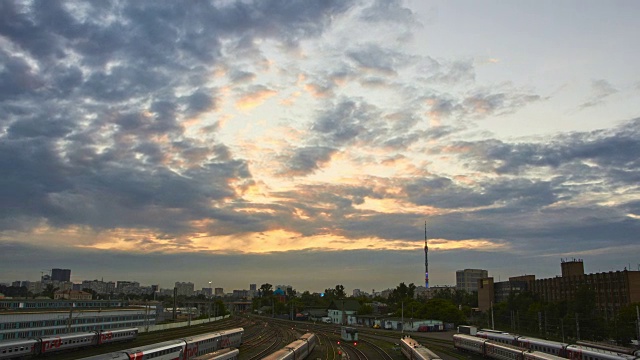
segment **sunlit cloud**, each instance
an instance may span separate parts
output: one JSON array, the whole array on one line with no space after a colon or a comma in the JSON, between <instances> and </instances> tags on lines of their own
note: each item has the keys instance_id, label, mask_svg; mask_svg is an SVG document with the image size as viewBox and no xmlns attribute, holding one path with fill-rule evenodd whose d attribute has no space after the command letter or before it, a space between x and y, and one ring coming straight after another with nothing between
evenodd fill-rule
<instances>
[{"instance_id":1,"label":"sunlit cloud","mask_svg":"<svg viewBox=\"0 0 640 360\"><path fill-rule=\"evenodd\" d=\"M278 93L274 90L270 89L259 89L257 90L243 95L236 101L235 105L238 110L249 110L254 108L260 105L270 98L276 95Z\"/></svg>"}]
</instances>

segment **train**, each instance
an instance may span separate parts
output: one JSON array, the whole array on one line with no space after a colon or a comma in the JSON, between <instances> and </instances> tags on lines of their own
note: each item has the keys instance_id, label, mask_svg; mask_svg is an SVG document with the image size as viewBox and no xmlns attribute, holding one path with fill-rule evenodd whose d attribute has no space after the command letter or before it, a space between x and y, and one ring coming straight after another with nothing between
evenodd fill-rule
<instances>
[{"instance_id":1,"label":"train","mask_svg":"<svg viewBox=\"0 0 640 360\"><path fill-rule=\"evenodd\" d=\"M467 351L497 360L566 360L565 358L543 352L522 348L512 345L494 341L479 337L463 334L453 334L454 347L459 350Z\"/></svg>"},{"instance_id":2,"label":"train","mask_svg":"<svg viewBox=\"0 0 640 360\"><path fill-rule=\"evenodd\" d=\"M125 329L108 330L104 330L49 336L44 336L27 339L8 340L0 342L0 359L18 359L50 354L62 351L81 348L91 346L96 346L124 341L131 341L137 338L138 332L138 328L123 328Z\"/></svg>"},{"instance_id":3,"label":"train","mask_svg":"<svg viewBox=\"0 0 640 360\"><path fill-rule=\"evenodd\" d=\"M503 332L482 330L476 333L476 337L478 337L504 344L518 347L533 351L537 351L557 356L562 358L576 360L629 360L640 359L640 350L635 351L631 350L625 353L619 351L600 348L596 348L592 346L578 345L573 345L565 343L529 337L521 336Z\"/></svg>"},{"instance_id":4,"label":"train","mask_svg":"<svg viewBox=\"0 0 640 360\"><path fill-rule=\"evenodd\" d=\"M317 336L313 333L306 333L296 340L283 348L267 356L262 358L262 360L301 360L306 358L314 349L318 341Z\"/></svg>"},{"instance_id":5,"label":"train","mask_svg":"<svg viewBox=\"0 0 640 360\"><path fill-rule=\"evenodd\" d=\"M403 337L400 342L402 354L409 360L441 360L440 356L436 355L434 352L418 343L417 341L410 337Z\"/></svg>"},{"instance_id":6,"label":"train","mask_svg":"<svg viewBox=\"0 0 640 360\"><path fill-rule=\"evenodd\" d=\"M533 338L518 337L510 334L489 332L480 336L474 336L463 334L453 334L454 347L458 349L473 352L488 357L500 360L532 360L536 359L547 360L640 360L638 356L611 352L599 349L575 345L571 345ZM520 342L508 342L508 335L520 338ZM493 336L496 340L488 339L483 336Z\"/></svg>"},{"instance_id":7,"label":"train","mask_svg":"<svg viewBox=\"0 0 640 360\"><path fill-rule=\"evenodd\" d=\"M223 349L212 353L196 357L192 360L238 360L239 356L239 350L234 348L226 348L228 349Z\"/></svg>"},{"instance_id":8,"label":"train","mask_svg":"<svg viewBox=\"0 0 640 360\"><path fill-rule=\"evenodd\" d=\"M222 349L234 347L238 347L242 344L243 328L237 328L226 330L218 331L149 345L122 350L90 357L83 358L80 360L145 360L149 359L160 360L192 360L200 356L206 355Z\"/></svg>"}]
</instances>

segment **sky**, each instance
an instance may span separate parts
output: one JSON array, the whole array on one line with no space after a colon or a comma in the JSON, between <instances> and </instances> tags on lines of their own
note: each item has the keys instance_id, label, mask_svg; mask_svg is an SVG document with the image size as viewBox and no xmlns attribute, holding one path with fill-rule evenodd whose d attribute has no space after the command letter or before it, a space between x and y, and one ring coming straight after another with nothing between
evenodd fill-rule
<instances>
[{"instance_id":1,"label":"sky","mask_svg":"<svg viewBox=\"0 0 640 360\"><path fill-rule=\"evenodd\" d=\"M393 1L344 0L148 1L1 1L0 11L0 282L37 279L52 268L71 268L71 280L131 280L171 289L176 281L192 281L196 288L248 289L250 284L292 285L298 291L320 292L337 285L372 292L407 284L424 285L425 224L428 238L430 285L455 285L455 270L486 269L497 281L526 274L544 278L559 276L561 259L583 259L586 273L640 269L640 29L638 1Z\"/></svg>"}]
</instances>

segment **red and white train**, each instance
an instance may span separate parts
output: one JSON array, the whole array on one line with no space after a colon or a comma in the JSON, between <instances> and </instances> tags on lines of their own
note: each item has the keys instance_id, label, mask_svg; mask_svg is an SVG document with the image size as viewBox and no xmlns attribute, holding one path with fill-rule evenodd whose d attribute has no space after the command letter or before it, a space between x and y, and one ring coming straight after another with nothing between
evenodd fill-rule
<instances>
[{"instance_id":1,"label":"red and white train","mask_svg":"<svg viewBox=\"0 0 640 360\"><path fill-rule=\"evenodd\" d=\"M497 360L567 360L558 356L538 351L534 351L518 347L513 345L497 342L484 338L463 334L453 334L454 347L457 349L474 353Z\"/></svg>"},{"instance_id":2,"label":"red and white train","mask_svg":"<svg viewBox=\"0 0 640 360\"><path fill-rule=\"evenodd\" d=\"M609 350L581 345L572 345L565 343L529 337L526 337L512 334L485 330L476 332L477 337L484 338L496 342L515 346L529 350L542 352L558 356L566 359L579 360L629 360L640 359L640 352L631 350L625 354L619 351Z\"/></svg>"},{"instance_id":3,"label":"red and white train","mask_svg":"<svg viewBox=\"0 0 640 360\"><path fill-rule=\"evenodd\" d=\"M136 339L138 332L138 328L124 328L126 329L105 330L50 336L45 336L29 339L23 339L9 340L0 342L0 359L18 359L47 354L90 346L94 346L123 341L128 341Z\"/></svg>"},{"instance_id":4,"label":"red and white train","mask_svg":"<svg viewBox=\"0 0 640 360\"><path fill-rule=\"evenodd\" d=\"M85 358L80 360L145 360L149 359L160 360L193 360L201 356L209 354L222 349L239 347L242 343L242 338L244 331L243 327L234 329L218 331L175 340L167 341L155 344L132 348Z\"/></svg>"}]
</instances>

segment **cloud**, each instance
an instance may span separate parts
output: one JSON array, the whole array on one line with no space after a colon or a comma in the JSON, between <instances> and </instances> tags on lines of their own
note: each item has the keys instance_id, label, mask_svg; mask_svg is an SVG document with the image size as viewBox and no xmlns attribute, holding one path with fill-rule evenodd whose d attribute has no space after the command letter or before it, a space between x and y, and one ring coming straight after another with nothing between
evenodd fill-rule
<instances>
[{"instance_id":1,"label":"cloud","mask_svg":"<svg viewBox=\"0 0 640 360\"><path fill-rule=\"evenodd\" d=\"M271 89L267 88L263 86L256 86L240 96L240 98L236 102L236 107L241 110L248 110L256 107L265 102L269 98L274 96L278 93Z\"/></svg>"},{"instance_id":2,"label":"cloud","mask_svg":"<svg viewBox=\"0 0 640 360\"><path fill-rule=\"evenodd\" d=\"M604 103L605 99L618 92L608 81L603 79L597 80L592 80L591 87L593 95L589 100L580 105L580 108L583 109L600 105Z\"/></svg>"},{"instance_id":3,"label":"cloud","mask_svg":"<svg viewBox=\"0 0 640 360\"><path fill-rule=\"evenodd\" d=\"M616 182L630 183L637 179L637 171L638 161L633 154L640 150L640 119L634 119L624 123L613 129L563 135L559 135L547 142L541 143L506 143L494 140L484 140L476 143L462 142L457 144L471 149L463 156L472 160L468 165L480 170L487 170L502 173L518 174L531 169L553 169L558 174L563 173L567 176L575 177L576 166L580 168L581 174L584 178L595 177Z\"/></svg>"}]
</instances>

